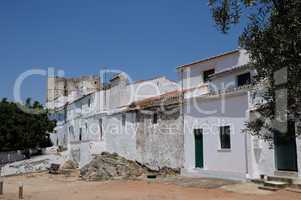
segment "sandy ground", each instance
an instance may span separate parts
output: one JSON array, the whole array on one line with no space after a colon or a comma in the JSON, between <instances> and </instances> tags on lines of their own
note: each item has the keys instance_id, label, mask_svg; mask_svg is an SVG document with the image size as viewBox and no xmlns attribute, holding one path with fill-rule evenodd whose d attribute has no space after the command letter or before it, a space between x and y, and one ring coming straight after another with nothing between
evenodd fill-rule
<instances>
[{"instance_id":1,"label":"sandy ground","mask_svg":"<svg viewBox=\"0 0 301 200\"><path fill-rule=\"evenodd\" d=\"M258 192L255 186L249 183L245 184L229 184L220 188L216 188L184 186L174 183L170 181L166 182L162 181L148 181L144 180L130 181L119 180L102 182L86 182L81 180L74 174L68 176L64 175L50 175L46 173L40 173L38 174L34 174L21 176L7 177L4 179L5 183L5 194L0 197L1 200L14 200L18 199L18 188L20 183L24 183L24 188L25 200L200 200L204 199L209 200L213 199L224 200L234 199L241 200L253 200L257 199L268 200L294 200L301 199L301 194L285 191L273 192ZM203 181L202 186L206 185L206 181ZM213 180L210 184L214 185ZM188 182L187 178L185 181Z\"/></svg>"}]
</instances>

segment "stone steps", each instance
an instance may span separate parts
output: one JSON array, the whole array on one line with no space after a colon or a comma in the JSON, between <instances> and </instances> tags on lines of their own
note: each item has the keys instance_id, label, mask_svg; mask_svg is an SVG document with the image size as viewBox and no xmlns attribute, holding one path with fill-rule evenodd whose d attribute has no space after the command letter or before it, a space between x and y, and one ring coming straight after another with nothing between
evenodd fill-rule
<instances>
[{"instance_id":1,"label":"stone steps","mask_svg":"<svg viewBox=\"0 0 301 200\"><path fill-rule=\"evenodd\" d=\"M275 192L276 191L280 190L281 189L287 188L288 184L289 183L284 182L274 181L265 181L264 180L263 185L259 186L258 188L262 190L266 190Z\"/></svg>"},{"instance_id":2,"label":"stone steps","mask_svg":"<svg viewBox=\"0 0 301 200\"><path fill-rule=\"evenodd\" d=\"M258 189L270 191L275 192L281 189L278 188L265 186L259 186Z\"/></svg>"},{"instance_id":3,"label":"stone steps","mask_svg":"<svg viewBox=\"0 0 301 200\"><path fill-rule=\"evenodd\" d=\"M280 177L284 177L297 178L298 176L298 172L290 171L275 171L274 175Z\"/></svg>"},{"instance_id":4,"label":"stone steps","mask_svg":"<svg viewBox=\"0 0 301 200\"><path fill-rule=\"evenodd\" d=\"M289 184L285 182L275 181L265 181L264 184L265 187L272 187L281 189L286 188Z\"/></svg>"},{"instance_id":5,"label":"stone steps","mask_svg":"<svg viewBox=\"0 0 301 200\"><path fill-rule=\"evenodd\" d=\"M294 183L293 182L294 180L290 177L275 176L268 176L267 179L269 181L280 182L284 182L290 185Z\"/></svg>"},{"instance_id":6,"label":"stone steps","mask_svg":"<svg viewBox=\"0 0 301 200\"><path fill-rule=\"evenodd\" d=\"M301 193L301 182L299 178L292 176L294 177L288 176L262 176L265 178L261 179L257 179L253 181L257 183L262 185L258 187L260 189L272 191L277 191L281 189L285 189L292 192L296 192Z\"/></svg>"},{"instance_id":7,"label":"stone steps","mask_svg":"<svg viewBox=\"0 0 301 200\"><path fill-rule=\"evenodd\" d=\"M264 182L264 180L262 179L253 179L250 181L256 184L263 184Z\"/></svg>"}]
</instances>

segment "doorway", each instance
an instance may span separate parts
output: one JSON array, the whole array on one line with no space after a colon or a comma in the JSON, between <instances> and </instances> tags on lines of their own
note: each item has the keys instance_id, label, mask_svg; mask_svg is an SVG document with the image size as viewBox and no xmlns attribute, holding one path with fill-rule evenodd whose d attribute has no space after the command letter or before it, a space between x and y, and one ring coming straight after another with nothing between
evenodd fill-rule
<instances>
[{"instance_id":1,"label":"doorway","mask_svg":"<svg viewBox=\"0 0 301 200\"><path fill-rule=\"evenodd\" d=\"M195 167L198 168L202 168L204 167L203 154L203 129L194 129L195 146Z\"/></svg>"},{"instance_id":2,"label":"doorway","mask_svg":"<svg viewBox=\"0 0 301 200\"><path fill-rule=\"evenodd\" d=\"M277 170L282 171L292 171L296 172L298 171L297 160L296 139L295 132L295 124L293 121L289 121L288 124L288 133L286 134L281 133L276 131L274 131L274 137L276 166Z\"/></svg>"}]
</instances>

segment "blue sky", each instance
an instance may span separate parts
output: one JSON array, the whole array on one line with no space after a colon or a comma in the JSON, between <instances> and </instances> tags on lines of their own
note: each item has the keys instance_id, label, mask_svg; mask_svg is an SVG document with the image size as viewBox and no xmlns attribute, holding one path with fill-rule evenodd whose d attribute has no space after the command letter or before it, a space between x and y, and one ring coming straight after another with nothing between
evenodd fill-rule
<instances>
[{"instance_id":1,"label":"blue sky","mask_svg":"<svg viewBox=\"0 0 301 200\"><path fill-rule=\"evenodd\" d=\"M242 30L241 26L234 27L226 36L218 32L212 20L206 0L88 0L28 0L24 1L16 0L1 0L0 5L0 67L1 71L0 98L7 97L13 100L13 88L16 78L23 72L30 69L46 69L50 67L54 67L65 71L66 76L75 76L96 74L104 67L126 71L134 80L147 79L160 75L164 75L171 79L177 79L175 69L179 65L234 49L238 48L238 37ZM46 77L34 76L27 79L22 87L22 98L30 97L44 102L46 94Z\"/></svg>"}]
</instances>

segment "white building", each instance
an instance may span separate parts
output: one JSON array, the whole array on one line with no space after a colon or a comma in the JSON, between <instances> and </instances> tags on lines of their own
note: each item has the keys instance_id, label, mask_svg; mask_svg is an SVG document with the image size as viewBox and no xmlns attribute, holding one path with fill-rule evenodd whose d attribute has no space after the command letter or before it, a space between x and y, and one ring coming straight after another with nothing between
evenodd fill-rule
<instances>
[{"instance_id":1,"label":"white building","mask_svg":"<svg viewBox=\"0 0 301 200\"><path fill-rule=\"evenodd\" d=\"M59 105L55 113L58 123L56 129L56 134L52 134L52 141L57 145L67 146L69 158L79 163L80 167L86 165L92 158L94 154L99 154L104 151L118 154L128 159L137 161L155 169L162 167L181 168L183 163L183 136L181 127L174 128L174 134L169 134L163 127L167 124L179 124L180 116L168 118L169 117L159 112L160 108L154 111L148 110L148 106L139 107L142 101L151 101L155 98L160 100L161 96L178 89L176 83L163 77L158 77L153 79L135 82L130 84L126 78L121 74L112 78L108 87L100 91L76 98L72 97L66 97L71 101L60 103L61 99L56 102L49 102L48 105ZM152 119L153 114L157 116L155 124ZM172 145L166 145L168 141L172 142ZM179 109L178 101L175 109Z\"/></svg>"},{"instance_id":2,"label":"white building","mask_svg":"<svg viewBox=\"0 0 301 200\"><path fill-rule=\"evenodd\" d=\"M55 117L58 121L55 134L51 134L53 143L68 150L70 159L77 161L81 167L88 163L94 155L106 151L118 154L128 159L137 161L155 169L163 167L182 168L182 175L188 176L225 178L241 180L257 178L261 175L279 175L301 176L301 138L295 138L285 143L277 143L272 149L270 144L245 132L246 124L256 113L256 105L264 103L259 91L255 90L251 83L256 71L249 68L249 57L245 50L240 49L177 67L177 71L180 78L179 84L162 77L144 81L129 83L127 78L122 74L113 77L109 85L98 91L78 97L75 93L57 99L53 102L48 102L48 107L55 110Z\"/></svg>"},{"instance_id":3,"label":"white building","mask_svg":"<svg viewBox=\"0 0 301 200\"><path fill-rule=\"evenodd\" d=\"M301 175L301 141L297 138L297 149L294 149L295 141L285 147L276 147L271 149L269 144L244 132L246 122L250 120L250 111L254 105L253 93L250 84L256 72L248 67L249 58L245 50L236 50L189 64L181 66L177 68L181 80L180 82L184 90L184 142L184 167L182 171L182 175L193 176L201 176L223 178L228 178L241 180L251 178L258 178L260 174L268 175L272 175L282 172L290 172L285 174ZM279 153L281 150L285 152L290 152L290 156L283 156L284 153ZM278 149L278 154L274 151ZM297 168L297 158L299 168Z\"/></svg>"}]
</instances>

